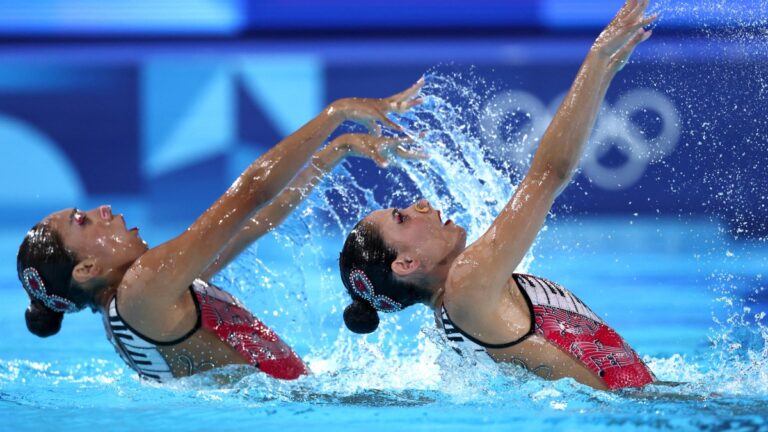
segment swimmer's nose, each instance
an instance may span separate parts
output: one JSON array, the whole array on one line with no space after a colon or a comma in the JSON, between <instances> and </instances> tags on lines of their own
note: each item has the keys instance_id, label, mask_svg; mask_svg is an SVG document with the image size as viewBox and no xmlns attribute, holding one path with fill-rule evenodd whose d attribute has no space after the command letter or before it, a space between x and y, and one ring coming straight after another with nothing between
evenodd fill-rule
<instances>
[{"instance_id":1,"label":"swimmer's nose","mask_svg":"<svg viewBox=\"0 0 768 432\"><path fill-rule=\"evenodd\" d=\"M102 205L104 206L99 207L99 211L101 219L107 221L111 221L113 218L111 207L112 206L106 205Z\"/></svg>"},{"instance_id":2,"label":"swimmer's nose","mask_svg":"<svg viewBox=\"0 0 768 432\"><path fill-rule=\"evenodd\" d=\"M420 213L427 213L430 211L431 207L429 202L425 199L420 199L414 206L414 210Z\"/></svg>"}]
</instances>

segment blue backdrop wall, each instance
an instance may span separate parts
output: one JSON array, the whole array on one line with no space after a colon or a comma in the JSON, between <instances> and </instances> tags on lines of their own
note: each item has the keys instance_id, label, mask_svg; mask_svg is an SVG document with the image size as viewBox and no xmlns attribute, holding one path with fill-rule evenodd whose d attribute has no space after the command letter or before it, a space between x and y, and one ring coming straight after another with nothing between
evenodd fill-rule
<instances>
[{"instance_id":1,"label":"blue backdrop wall","mask_svg":"<svg viewBox=\"0 0 768 432\"><path fill-rule=\"evenodd\" d=\"M144 200L155 217L193 217L211 203L254 158L318 113L331 100L350 96L385 96L407 86L423 74L473 70L474 74L496 83L498 90L485 101L508 113L505 121L480 124L498 132L484 143L493 150L506 141L541 135L562 94L567 90L592 39L583 37L463 40L396 40L257 43L119 43L5 46L0 53L0 158L2 162L0 207L7 216L20 207L52 210L102 196L122 196ZM760 232L766 216L762 162L768 156L762 146L763 125L759 100L764 54L741 45L660 37L642 48L611 89L575 186L558 202L563 210L594 214L629 213L678 215L713 214L747 230ZM482 123L489 119L474 118L467 121ZM365 170L373 165L355 161Z\"/></svg>"}]
</instances>

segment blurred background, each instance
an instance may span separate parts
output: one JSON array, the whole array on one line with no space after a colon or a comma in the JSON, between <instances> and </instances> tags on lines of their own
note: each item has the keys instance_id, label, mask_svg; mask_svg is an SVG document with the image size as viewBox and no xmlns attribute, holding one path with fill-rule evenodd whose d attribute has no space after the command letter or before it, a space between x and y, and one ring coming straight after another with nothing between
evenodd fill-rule
<instances>
[{"instance_id":1,"label":"blurred background","mask_svg":"<svg viewBox=\"0 0 768 432\"><path fill-rule=\"evenodd\" d=\"M0 0L0 228L8 246L0 257L5 266L14 261L16 245L27 228L51 211L73 206L84 207L110 202L127 217L150 226L184 227L213 202L249 162L321 111L329 102L345 96L384 97L401 90L420 77L468 73L494 83L495 92L476 102L493 108L498 115L469 119L484 130L483 143L496 158L520 158L506 144L518 142L530 151L541 134L595 37L620 6L621 0L385 0L163 0ZM655 1L650 9L663 13L653 39L641 47L611 89L575 185L558 202L559 213L597 217L703 218L721 223L733 238L761 238L766 232L764 150L763 69L768 52L762 38L766 7L761 1L711 2ZM363 178L374 168L368 161L355 161ZM158 242L150 229L143 234Z\"/></svg>"}]
</instances>

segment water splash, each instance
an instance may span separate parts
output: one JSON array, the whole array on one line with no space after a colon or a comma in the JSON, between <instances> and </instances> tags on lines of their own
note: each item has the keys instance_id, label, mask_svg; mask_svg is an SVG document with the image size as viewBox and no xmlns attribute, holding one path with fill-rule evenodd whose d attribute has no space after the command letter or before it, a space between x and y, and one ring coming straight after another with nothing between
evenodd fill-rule
<instances>
[{"instance_id":1,"label":"water splash","mask_svg":"<svg viewBox=\"0 0 768 432\"><path fill-rule=\"evenodd\" d=\"M322 245L311 243L311 238L343 235L371 210L394 205L401 206L423 197L467 229L469 242L481 235L514 192L515 183L525 171L519 163L498 160L498 152L489 153L483 141L483 118L508 115L501 110L494 112L491 101L500 89L470 71L459 73L430 73L422 94L426 104L400 119L417 143L432 155L428 162L401 164L398 168L383 173L365 162L348 163L339 168L271 239L278 246L280 258L292 256L293 265L272 266L269 254L272 245L258 244L228 272L223 285L233 283L260 315L269 316L269 321L290 343L304 342L303 350L315 375L311 384L304 383L297 389L292 383L263 383L264 378L248 377L245 388L268 387L267 394L285 401L305 392L308 399L332 401L379 398L430 400L438 392L445 397L477 402L511 387L524 390L526 404L537 394L565 386L560 399L543 397L555 410L581 391L585 400L596 396L575 383L554 384L532 379L519 370L494 364L484 368L466 367L456 355L434 338L431 312L418 307L401 314L384 318L377 334L362 338L350 335L342 328L340 312L348 301L338 279L337 250L325 250ZM766 352L763 326L729 318L713 333L711 359L689 358L677 355L667 358L646 358L661 379L689 383L676 390L663 388L655 392L660 396L676 393L688 397L705 398L713 394L738 394L763 395ZM505 152L521 151L538 143L538 136L524 134L511 141ZM365 177L372 174L385 176L390 189L367 187ZM753 340L750 350L721 350L730 340ZM530 253L520 268L524 272L534 260ZM750 372L750 384L738 376Z\"/></svg>"},{"instance_id":2,"label":"water splash","mask_svg":"<svg viewBox=\"0 0 768 432\"><path fill-rule=\"evenodd\" d=\"M640 48L640 60L658 72L632 76L633 84L656 89L672 97L686 112L681 125L684 132L684 147L669 165L686 167L668 186L670 193L679 199L682 207L703 209L712 218L727 221L730 233L737 238L764 239L767 234L768 196L764 192L768 187L768 182L759 161L764 160L768 152L765 138L768 128L764 113L764 102L768 89L768 73L764 66L768 51L768 2L762 0L738 1L715 0L697 1L652 1L652 11L661 13L657 31L651 44ZM690 202L689 190L710 191L709 198L699 203ZM687 161L718 161L714 164L686 164ZM681 216L688 217L688 211L681 211Z\"/></svg>"},{"instance_id":3,"label":"water splash","mask_svg":"<svg viewBox=\"0 0 768 432\"><path fill-rule=\"evenodd\" d=\"M264 310L289 319L272 323L286 335L312 333L305 355L316 374L313 382L300 384L251 382L243 384L251 390L264 385L277 397L288 401L305 391L309 399L332 401L366 400L379 402L446 398L459 403L495 403L501 397L507 405L523 407L535 403L554 411L617 410L627 401L620 397L591 391L568 380L549 384L507 366L470 367L433 337L431 312L418 309L384 319L377 335L363 338L349 336L342 328L340 312L347 302L337 275L336 252L311 244L311 238L343 235L372 209L406 205L423 196L468 231L469 242L481 235L511 196L551 115L533 116L525 112L504 112L509 100L496 99L503 88L469 71L445 74L438 69L428 73L423 106L397 120L408 126L408 133L433 156L425 163L403 163L399 169L383 172L364 162L344 163L273 239L294 260L288 271L274 272L261 247L231 276L241 282L241 293L254 299L248 304L265 304L263 292L252 292L259 282L276 291ZM683 111L677 121L683 134L683 148L668 158L663 142L655 142L646 158L667 168L686 166L667 186L669 193L683 204L677 218L688 219L692 206L706 206L705 214L713 219L730 221L731 228L725 230L740 237L760 235L763 215L750 209L765 207L768 182L761 164L745 165L752 149L766 152L766 125L762 102L768 88L763 59L768 58L767 2L687 1L653 1L652 12L662 13L653 42L636 57L659 68L659 74L632 74L632 64L618 78L671 97ZM675 397L693 400L721 400L742 395L758 399L766 395L768 347L760 302L747 300L760 290L734 274L731 266L716 267L722 260L742 257L736 245L730 255L722 255L722 244L711 243L711 250L699 251L701 269L714 275L705 282L722 298L715 306L709 348L697 356L646 357L648 363L661 379L688 383L676 388L650 388L646 394L672 404ZM696 23L687 39L665 37L665 25L677 21ZM688 191L711 189L711 199L704 203L687 203ZM690 162L698 160L721 160L715 169ZM367 176L386 176L386 186L374 186ZM488 149L488 138L502 138L502 148ZM690 52L696 52L716 61L690 60ZM735 68L732 61L745 58L756 59ZM520 268L525 271L534 259L530 253ZM715 79L740 85L706 85ZM248 281L250 272L259 280Z\"/></svg>"}]
</instances>

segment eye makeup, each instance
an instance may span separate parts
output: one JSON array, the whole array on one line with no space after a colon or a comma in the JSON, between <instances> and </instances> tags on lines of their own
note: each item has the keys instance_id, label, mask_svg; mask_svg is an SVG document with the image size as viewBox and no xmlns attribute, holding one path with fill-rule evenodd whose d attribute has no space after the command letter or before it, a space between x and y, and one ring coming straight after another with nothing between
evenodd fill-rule
<instances>
[{"instance_id":1,"label":"eye makeup","mask_svg":"<svg viewBox=\"0 0 768 432\"><path fill-rule=\"evenodd\" d=\"M86 217L84 213L77 209L74 209L72 216L72 220L78 225L83 225L86 221Z\"/></svg>"},{"instance_id":2,"label":"eye makeup","mask_svg":"<svg viewBox=\"0 0 768 432\"><path fill-rule=\"evenodd\" d=\"M401 224L407 220L408 220L408 216L404 215L400 212L400 209L394 208L392 212L392 216L395 221L397 224Z\"/></svg>"}]
</instances>

